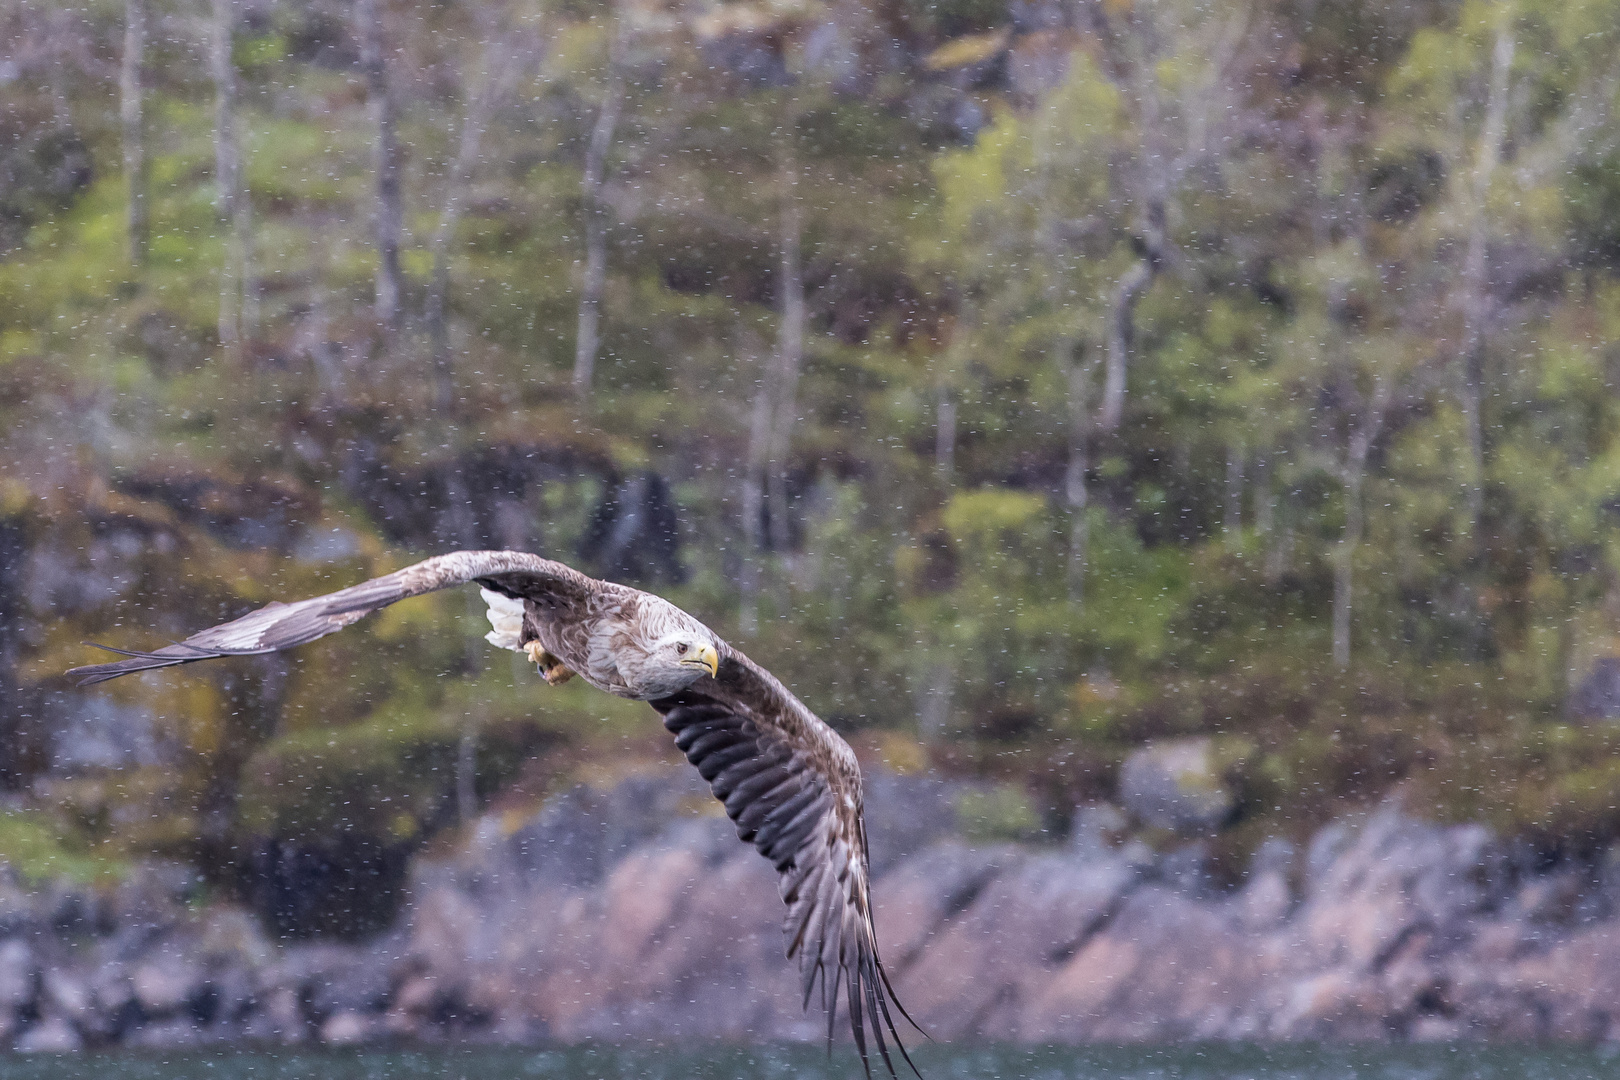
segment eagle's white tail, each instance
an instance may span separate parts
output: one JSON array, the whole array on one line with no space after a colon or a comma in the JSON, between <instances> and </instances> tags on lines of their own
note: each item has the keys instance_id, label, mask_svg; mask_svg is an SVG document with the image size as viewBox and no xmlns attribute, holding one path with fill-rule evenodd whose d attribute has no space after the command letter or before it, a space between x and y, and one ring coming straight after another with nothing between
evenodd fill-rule
<instances>
[{"instance_id":1,"label":"eagle's white tail","mask_svg":"<svg viewBox=\"0 0 1620 1080\"><path fill-rule=\"evenodd\" d=\"M524 651L520 641L525 604L521 601L481 588L480 592L488 606L487 617L493 628L485 637L495 647L520 652Z\"/></svg>"}]
</instances>

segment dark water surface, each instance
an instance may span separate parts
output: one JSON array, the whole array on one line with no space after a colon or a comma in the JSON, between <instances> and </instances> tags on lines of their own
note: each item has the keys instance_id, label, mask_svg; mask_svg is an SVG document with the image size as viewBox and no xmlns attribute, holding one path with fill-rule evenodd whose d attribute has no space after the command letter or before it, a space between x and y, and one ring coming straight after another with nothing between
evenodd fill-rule
<instances>
[{"instance_id":1,"label":"dark water surface","mask_svg":"<svg viewBox=\"0 0 1620 1080\"><path fill-rule=\"evenodd\" d=\"M475 1080L843 1080L863 1076L855 1058L802 1046L751 1048L707 1045L674 1048L607 1046L548 1050L485 1048L332 1052L198 1052L185 1055L129 1052L53 1057L0 1056L0 1079L9 1080ZM1588 1080L1620 1076L1620 1053L1609 1049L1464 1045L1457 1046L1269 1047L1222 1045L1158 1048L921 1047L914 1056L927 1080Z\"/></svg>"}]
</instances>

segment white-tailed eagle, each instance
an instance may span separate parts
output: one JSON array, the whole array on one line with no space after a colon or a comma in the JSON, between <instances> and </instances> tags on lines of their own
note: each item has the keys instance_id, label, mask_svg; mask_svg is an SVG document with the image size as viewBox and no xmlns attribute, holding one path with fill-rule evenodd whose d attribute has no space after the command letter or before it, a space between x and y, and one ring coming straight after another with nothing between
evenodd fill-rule
<instances>
[{"instance_id":1,"label":"white-tailed eagle","mask_svg":"<svg viewBox=\"0 0 1620 1080\"><path fill-rule=\"evenodd\" d=\"M459 551L435 557L335 593L288 604L278 602L149 653L125 652L123 660L70 670L83 686L135 672L221 657L270 653L314 641L401 599L471 582L480 586L489 605L492 644L528 654L552 685L576 675L617 696L649 701L734 822L741 840L752 843L775 867L786 914L787 956L798 959L805 1008L819 984L831 1039L842 984L855 1043L865 1065L867 1023L887 1070L894 1072L883 1030L905 1057L888 1005L901 1010L879 957L870 902L861 777L855 757L847 743L772 676L693 617L656 595L584 575L558 562L516 551Z\"/></svg>"}]
</instances>

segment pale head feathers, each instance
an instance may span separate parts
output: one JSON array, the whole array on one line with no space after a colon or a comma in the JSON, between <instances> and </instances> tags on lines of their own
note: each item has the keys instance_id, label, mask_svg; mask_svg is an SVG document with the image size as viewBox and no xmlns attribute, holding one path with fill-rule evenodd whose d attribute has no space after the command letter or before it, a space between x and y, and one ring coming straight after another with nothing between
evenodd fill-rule
<instances>
[{"instance_id":1,"label":"pale head feathers","mask_svg":"<svg viewBox=\"0 0 1620 1080\"><path fill-rule=\"evenodd\" d=\"M616 659L619 673L635 696L650 700L666 697L686 688L703 676L714 674L717 668L719 643L711 631L699 621L661 598L644 593L635 613L628 621L629 647L621 649Z\"/></svg>"}]
</instances>

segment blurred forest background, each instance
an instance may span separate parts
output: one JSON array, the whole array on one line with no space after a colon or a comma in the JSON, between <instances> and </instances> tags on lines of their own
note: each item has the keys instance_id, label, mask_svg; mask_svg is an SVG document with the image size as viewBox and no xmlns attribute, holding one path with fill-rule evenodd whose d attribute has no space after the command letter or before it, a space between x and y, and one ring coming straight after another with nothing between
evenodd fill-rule
<instances>
[{"instance_id":1,"label":"blurred forest background","mask_svg":"<svg viewBox=\"0 0 1620 1080\"><path fill-rule=\"evenodd\" d=\"M670 595L777 673L875 762L996 780L978 811L986 835L1061 834L1075 804L1112 797L1123 756L1152 740L1205 735L1238 803L1216 846L1235 855L1398 787L1438 817L1482 820L1553 853L1592 851L1620 832L1620 543L1620 0L873 0L91 0L0 0L0 844L14 865L97 877L153 852L192 860L222 888L274 893L305 867L385 883L432 837L485 810L526 807L562 783L675 755L649 711L573 685L555 691L483 642L482 604L460 593L416 601L288 657L242 660L73 691L60 672L99 657L80 641L149 648L267 602L328 591L451 547L524 547Z\"/></svg>"}]
</instances>

